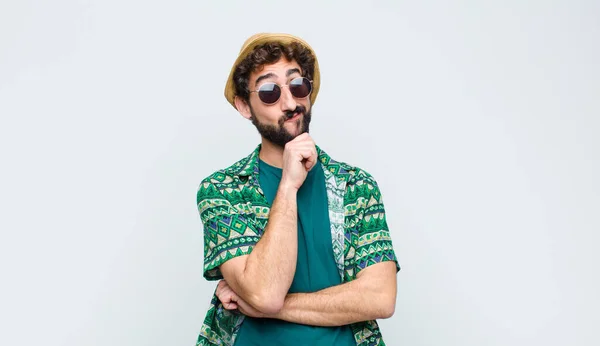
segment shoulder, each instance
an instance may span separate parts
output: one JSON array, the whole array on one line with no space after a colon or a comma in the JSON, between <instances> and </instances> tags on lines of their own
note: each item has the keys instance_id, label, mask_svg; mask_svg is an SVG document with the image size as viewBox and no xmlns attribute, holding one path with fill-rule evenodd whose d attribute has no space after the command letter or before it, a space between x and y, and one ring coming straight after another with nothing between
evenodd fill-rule
<instances>
[{"instance_id":1,"label":"shoulder","mask_svg":"<svg viewBox=\"0 0 600 346\"><path fill-rule=\"evenodd\" d=\"M351 175L348 183L355 185L368 184L373 186L377 186L377 182L374 176L366 170L357 166L351 166Z\"/></svg>"},{"instance_id":2,"label":"shoulder","mask_svg":"<svg viewBox=\"0 0 600 346\"><path fill-rule=\"evenodd\" d=\"M338 161L329 156L327 153L319 147L319 158L325 170L337 177L338 181L345 181L344 203L348 206L366 201L379 201L381 198L381 193L377 182L374 176L365 169L356 165L351 164L346 161Z\"/></svg>"},{"instance_id":3,"label":"shoulder","mask_svg":"<svg viewBox=\"0 0 600 346\"><path fill-rule=\"evenodd\" d=\"M377 181L375 177L370 173L366 170L360 167L356 166L351 166L351 173L347 183L349 190L351 190L355 197L356 198L362 197L368 199L375 198L375 200L379 200L381 196L381 192Z\"/></svg>"},{"instance_id":4,"label":"shoulder","mask_svg":"<svg viewBox=\"0 0 600 346\"><path fill-rule=\"evenodd\" d=\"M330 159L326 162L324 162L325 168L329 170L333 173L339 176L345 176L346 183L347 187L355 188L356 187L367 187L371 189L378 188L378 183L374 176L364 168L342 161L337 161Z\"/></svg>"},{"instance_id":5,"label":"shoulder","mask_svg":"<svg viewBox=\"0 0 600 346\"><path fill-rule=\"evenodd\" d=\"M237 161L228 167L217 170L202 179L197 190L197 202L199 203L202 199L211 198L223 198L223 192L226 191L231 192L240 189L240 176L245 174L249 167L250 161L253 154L252 154Z\"/></svg>"},{"instance_id":6,"label":"shoulder","mask_svg":"<svg viewBox=\"0 0 600 346\"><path fill-rule=\"evenodd\" d=\"M318 147L319 158L324 167L324 169L346 182L346 196L350 199L361 197L365 197L380 194L378 184L374 176L365 169L361 167L354 165L344 161L337 161L327 154L322 148Z\"/></svg>"}]
</instances>

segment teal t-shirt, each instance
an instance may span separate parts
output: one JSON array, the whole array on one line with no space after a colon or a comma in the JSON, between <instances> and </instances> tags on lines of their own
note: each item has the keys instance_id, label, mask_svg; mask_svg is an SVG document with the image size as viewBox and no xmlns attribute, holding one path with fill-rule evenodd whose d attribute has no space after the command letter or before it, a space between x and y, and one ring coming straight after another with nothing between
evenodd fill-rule
<instances>
[{"instance_id":1,"label":"teal t-shirt","mask_svg":"<svg viewBox=\"0 0 600 346\"><path fill-rule=\"evenodd\" d=\"M298 223L298 255L295 275L288 293L304 293L318 291L341 283L341 279L335 263L333 252L324 173L321 166L318 162L307 176L297 195ZM269 345L286 346L309 345L314 346L349 345L356 345L351 330L349 326L336 327L320 327L297 324L279 320L245 317L236 339L235 346L256 346ZM282 174L282 169L271 166L260 160L259 165L259 177L260 185L270 205L273 203Z\"/></svg>"}]
</instances>

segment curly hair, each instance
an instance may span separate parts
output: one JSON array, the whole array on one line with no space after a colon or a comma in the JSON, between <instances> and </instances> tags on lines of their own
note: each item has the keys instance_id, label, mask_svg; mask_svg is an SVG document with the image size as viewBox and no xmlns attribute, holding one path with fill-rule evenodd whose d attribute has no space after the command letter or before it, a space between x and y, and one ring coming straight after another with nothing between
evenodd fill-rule
<instances>
[{"instance_id":1,"label":"curly hair","mask_svg":"<svg viewBox=\"0 0 600 346\"><path fill-rule=\"evenodd\" d=\"M235 88L235 94L247 102L249 99L249 78L251 73L260 70L264 65L278 62L283 55L288 61L294 60L299 64L303 76L311 80L313 79L314 67L315 59L312 51L300 43L294 42L287 45L276 42L270 42L258 46L243 60L239 63L234 72L233 76L233 80Z\"/></svg>"}]
</instances>

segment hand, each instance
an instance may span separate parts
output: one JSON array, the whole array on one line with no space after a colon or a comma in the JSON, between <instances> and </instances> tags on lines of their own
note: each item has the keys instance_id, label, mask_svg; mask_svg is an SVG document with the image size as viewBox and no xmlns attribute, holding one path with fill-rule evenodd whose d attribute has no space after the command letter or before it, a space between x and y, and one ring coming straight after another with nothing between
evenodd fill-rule
<instances>
[{"instance_id":1,"label":"hand","mask_svg":"<svg viewBox=\"0 0 600 346\"><path fill-rule=\"evenodd\" d=\"M301 187L308 173L314 166L317 162L317 155L315 143L308 133L303 133L292 140L285 145L283 156L283 169L281 181L280 185L294 187L297 191Z\"/></svg>"},{"instance_id":2,"label":"hand","mask_svg":"<svg viewBox=\"0 0 600 346\"><path fill-rule=\"evenodd\" d=\"M237 309L244 315L256 318L264 318L269 316L257 310L247 303L232 290L229 286L225 280L220 280L218 284L216 294L226 310L233 310Z\"/></svg>"},{"instance_id":3,"label":"hand","mask_svg":"<svg viewBox=\"0 0 600 346\"><path fill-rule=\"evenodd\" d=\"M216 295L222 303L224 308L228 310L234 310L238 308L237 301L241 299L237 295L227 284L225 280L222 280L218 283L216 291Z\"/></svg>"}]
</instances>

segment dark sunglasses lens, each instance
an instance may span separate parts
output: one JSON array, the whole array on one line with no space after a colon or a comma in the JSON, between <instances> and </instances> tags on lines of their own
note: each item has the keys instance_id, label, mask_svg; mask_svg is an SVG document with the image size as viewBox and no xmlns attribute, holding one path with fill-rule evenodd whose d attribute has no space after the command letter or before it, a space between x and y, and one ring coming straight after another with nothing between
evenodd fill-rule
<instances>
[{"instance_id":1,"label":"dark sunglasses lens","mask_svg":"<svg viewBox=\"0 0 600 346\"><path fill-rule=\"evenodd\" d=\"M264 84L259 88L258 95L261 101L265 103L270 104L277 102L280 96L281 92L280 87L273 83L267 83L265 84Z\"/></svg>"},{"instance_id":2,"label":"dark sunglasses lens","mask_svg":"<svg viewBox=\"0 0 600 346\"><path fill-rule=\"evenodd\" d=\"M296 78L291 81L289 85L290 91L293 96L297 98L303 98L307 97L310 93L312 89L312 85L308 79L304 77L299 77L301 78Z\"/></svg>"}]
</instances>

